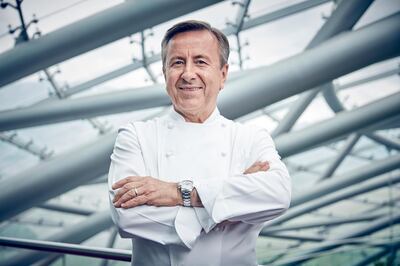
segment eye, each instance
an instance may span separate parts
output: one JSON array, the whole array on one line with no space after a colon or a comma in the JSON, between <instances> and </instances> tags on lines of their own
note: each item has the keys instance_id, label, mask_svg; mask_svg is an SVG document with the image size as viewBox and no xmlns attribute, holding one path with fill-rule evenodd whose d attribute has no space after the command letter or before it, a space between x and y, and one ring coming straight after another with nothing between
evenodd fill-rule
<instances>
[{"instance_id":1,"label":"eye","mask_svg":"<svg viewBox=\"0 0 400 266\"><path fill-rule=\"evenodd\" d=\"M184 64L183 60L175 60L173 61L172 61L171 65L174 66L180 65Z\"/></svg>"},{"instance_id":2,"label":"eye","mask_svg":"<svg viewBox=\"0 0 400 266\"><path fill-rule=\"evenodd\" d=\"M196 59L196 64L201 64L199 65L206 64L206 61L202 60L203 59L198 59L197 61Z\"/></svg>"}]
</instances>

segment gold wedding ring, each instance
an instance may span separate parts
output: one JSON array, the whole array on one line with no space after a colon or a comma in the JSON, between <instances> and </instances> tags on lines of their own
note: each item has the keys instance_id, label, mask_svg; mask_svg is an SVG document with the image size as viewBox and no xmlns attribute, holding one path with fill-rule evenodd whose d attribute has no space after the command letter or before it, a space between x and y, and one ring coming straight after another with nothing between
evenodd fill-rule
<instances>
[{"instance_id":1,"label":"gold wedding ring","mask_svg":"<svg viewBox=\"0 0 400 266\"><path fill-rule=\"evenodd\" d=\"M137 197L139 195L138 191L136 187L135 187L131 190L135 193L135 197Z\"/></svg>"}]
</instances>

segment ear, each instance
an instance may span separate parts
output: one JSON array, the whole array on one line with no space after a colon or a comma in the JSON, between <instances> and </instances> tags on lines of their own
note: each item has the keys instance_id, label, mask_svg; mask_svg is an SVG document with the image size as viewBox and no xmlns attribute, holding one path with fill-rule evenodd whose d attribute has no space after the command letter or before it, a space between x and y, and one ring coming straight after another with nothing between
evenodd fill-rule
<instances>
[{"instance_id":1,"label":"ear","mask_svg":"<svg viewBox=\"0 0 400 266\"><path fill-rule=\"evenodd\" d=\"M221 70L221 80L220 89L221 91L224 87L225 82L227 78L229 66L230 65L226 64L221 68L220 72Z\"/></svg>"}]
</instances>

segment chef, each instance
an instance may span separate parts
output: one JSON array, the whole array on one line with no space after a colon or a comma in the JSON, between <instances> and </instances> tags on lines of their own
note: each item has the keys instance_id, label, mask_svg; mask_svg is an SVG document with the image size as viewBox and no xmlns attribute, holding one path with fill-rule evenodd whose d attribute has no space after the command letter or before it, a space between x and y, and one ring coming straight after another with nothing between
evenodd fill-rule
<instances>
[{"instance_id":1,"label":"chef","mask_svg":"<svg viewBox=\"0 0 400 266\"><path fill-rule=\"evenodd\" d=\"M270 136L266 130L255 126L243 125L224 118L217 109L217 96L224 86L228 71L229 44L225 35L205 22L192 20L176 24L167 31L162 42L162 62L167 92L174 106L167 115L143 122L132 122L120 128L111 159L109 174L109 189L112 217L122 237L132 239L133 250L132 265L208 265L257 265L255 249L257 237L265 222L279 216L289 207L291 194L291 182L287 169L281 161Z\"/></svg>"}]
</instances>

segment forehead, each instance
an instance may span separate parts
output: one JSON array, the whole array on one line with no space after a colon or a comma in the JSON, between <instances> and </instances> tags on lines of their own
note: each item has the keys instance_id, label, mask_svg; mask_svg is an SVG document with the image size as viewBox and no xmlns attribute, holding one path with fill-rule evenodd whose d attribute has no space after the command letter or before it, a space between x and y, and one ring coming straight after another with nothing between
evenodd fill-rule
<instances>
[{"instance_id":1,"label":"forehead","mask_svg":"<svg viewBox=\"0 0 400 266\"><path fill-rule=\"evenodd\" d=\"M188 51L192 51L204 53L209 54L214 54L218 55L219 51L218 41L214 35L210 32L206 30L201 30L197 31L191 31L179 33L172 38L169 42L167 48L167 55L172 57L172 54L181 53L187 53Z\"/></svg>"}]
</instances>

